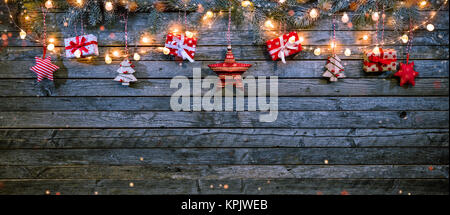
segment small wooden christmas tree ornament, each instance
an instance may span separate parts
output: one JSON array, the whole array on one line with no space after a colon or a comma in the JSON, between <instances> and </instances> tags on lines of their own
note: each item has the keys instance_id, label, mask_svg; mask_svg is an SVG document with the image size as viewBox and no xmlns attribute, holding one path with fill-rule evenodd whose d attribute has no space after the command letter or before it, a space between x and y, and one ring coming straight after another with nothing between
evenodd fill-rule
<instances>
[{"instance_id":1,"label":"small wooden christmas tree ornament","mask_svg":"<svg viewBox=\"0 0 450 215\"><path fill-rule=\"evenodd\" d=\"M328 57L327 63L325 66L325 72L321 75L324 77L329 78L329 81L334 82L335 82L340 78L345 78L344 69L343 65L341 64L341 60L337 55L335 52L336 45L335 32L335 19L333 16L333 39L331 43L332 52L331 56Z\"/></svg>"},{"instance_id":2,"label":"small wooden christmas tree ornament","mask_svg":"<svg viewBox=\"0 0 450 215\"><path fill-rule=\"evenodd\" d=\"M120 63L120 67L117 71L119 74L114 80L122 83L123 86L129 86L131 81L132 82L136 82L137 80L133 74L135 72L134 67L131 62L128 58L129 54L128 45L128 32L127 28L128 22L128 11L125 12L127 12L125 18L125 48L126 58Z\"/></svg>"},{"instance_id":3,"label":"small wooden christmas tree ornament","mask_svg":"<svg viewBox=\"0 0 450 215\"><path fill-rule=\"evenodd\" d=\"M132 68L134 67L128 59L125 59L125 60L121 62L120 67L117 71L119 74L114 80L122 83L123 86L129 86L130 84L130 82L136 82L137 80L133 74L136 71Z\"/></svg>"},{"instance_id":4,"label":"small wooden christmas tree ornament","mask_svg":"<svg viewBox=\"0 0 450 215\"><path fill-rule=\"evenodd\" d=\"M337 78L345 78L344 69L344 68L341 63L341 59L335 54L334 54L329 57L328 58L327 64L325 66L326 70L323 74L322 76L328 78L331 82L335 82L339 79Z\"/></svg>"}]
</instances>

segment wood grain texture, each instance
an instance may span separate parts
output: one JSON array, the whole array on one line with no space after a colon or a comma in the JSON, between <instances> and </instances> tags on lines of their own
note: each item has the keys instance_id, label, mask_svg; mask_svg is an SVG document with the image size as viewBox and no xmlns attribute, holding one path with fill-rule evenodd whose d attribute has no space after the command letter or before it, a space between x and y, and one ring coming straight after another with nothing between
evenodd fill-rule
<instances>
[{"instance_id":1,"label":"wood grain texture","mask_svg":"<svg viewBox=\"0 0 450 215\"><path fill-rule=\"evenodd\" d=\"M256 45L247 45L245 46L233 46L233 53L237 61L261 60L268 61L272 61L266 46ZM411 60L427 59L432 60L448 60L449 56L449 50L448 46L412 46L410 54ZM19 61L25 60L29 61L33 61L36 56L42 56L42 47L5 47L0 54L0 60ZM218 46L198 46L196 49L195 60L200 61L223 61L226 53L226 45ZM296 55L285 57L288 61L293 60L310 59L319 60L325 60L332 52L329 46L323 45L317 46L309 46L310 50L301 52ZM164 61L175 59L170 55L163 55L161 47L142 47L138 50L141 54L141 60ZM352 55L348 57L344 55L340 56L341 59L345 59L359 60L363 59L363 54L365 50L372 50L373 48L362 46L355 46L351 48L352 50ZM121 52L121 57L125 54L124 49L119 47L99 47L99 53L103 53L100 59L104 60L104 55L115 50ZM55 63L63 59L64 55L62 55L64 47L56 47L53 53L49 53ZM400 59L406 59L406 50L405 46L385 46L386 49L391 48L396 50ZM318 56L314 55L312 50L318 47L322 49L322 54Z\"/></svg>"},{"instance_id":2,"label":"wood grain texture","mask_svg":"<svg viewBox=\"0 0 450 215\"><path fill-rule=\"evenodd\" d=\"M322 68L326 64L326 60L294 60L285 65L279 61L243 61L243 63L248 63L252 64L251 70L247 71L243 76L269 76L274 75L280 78L320 78L323 72ZM192 77L193 68L201 68L203 78L214 73L208 68L208 64L216 63L216 61L197 61L193 63L184 63L181 67L172 61L140 61L134 63L136 72L134 74L138 79L147 78L171 78L176 76L180 76ZM80 61L63 60L55 63L61 68L53 74L56 79L79 78L103 78L110 79L114 77L115 70L120 62L115 61L110 66L100 59L96 59L101 61L78 60ZM415 60L415 69L420 72L419 78L448 78L449 60ZM36 78L35 74L28 69L35 63L31 61L17 61L14 63L7 61L0 61L0 78L16 79L23 78ZM346 77L351 78L377 78L381 79L388 78L392 78L393 72L379 73L365 73L362 69L364 63L360 60L344 60L345 72Z\"/></svg>"},{"instance_id":3,"label":"wood grain texture","mask_svg":"<svg viewBox=\"0 0 450 215\"><path fill-rule=\"evenodd\" d=\"M170 97L5 97L0 104L0 110L17 111L118 111L171 111L170 105ZM280 97L278 109L282 111L333 111L337 110L344 111L359 111L363 110L376 111L394 110L403 111L422 110L445 111L449 111L448 97ZM244 98L246 108L248 104L248 97ZM234 109L237 104L233 104ZM191 102L191 109L193 105Z\"/></svg>"},{"instance_id":4,"label":"wood grain texture","mask_svg":"<svg viewBox=\"0 0 450 215\"><path fill-rule=\"evenodd\" d=\"M125 148L165 148L176 147L191 148L214 147L222 148L231 147L235 148L244 147L248 148L269 147L288 147L292 148L325 147L350 147L354 148L377 147L444 147L449 145L448 129L253 129L208 129L0 129L0 149L54 149Z\"/></svg>"},{"instance_id":5,"label":"wood grain texture","mask_svg":"<svg viewBox=\"0 0 450 215\"><path fill-rule=\"evenodd\" d=\"M55 7L48 15L48 35L56 39L56 51L50 54L54 63L60 67L53 83L45 81L37 85L35 75L29 69L34 63L34 56L42 56L42 48L36 43L19 39L19 31L3 16L0 20L0 29L13 35L6 40L0 39L0 119L0 194L44 194L47 189L53 194L133 194L339 194L427 195L431 194L448 195L449 145L449 83L449 16L447 7L439 13L433 23L436 29L432 32L422 29L415 31L411 58L419 75L416 86L400 87L392 72L368 74L362 70L363 51L372 49L375 42L376 26L369 25L358 28L349 28L346 23L336 22L337 52L343 61L347 78L331 84L321 77L327 58L331 51L328 44L332 36L332 17L324 16L316 25L306 29L293 29L305 38L302 53L287 58L287 64L271 60L264 43L255 43L255 32L247 19L239 26L232 26L233 53L238 61L254 65L244 76L279 76L279 107L278 119L271 123L258 122L261 112L173 112L169 105L170 97L176 90L169 87L170 80L176 76L185 76L192 79L192 68L201 68L203 77L214 74L207 65L221 61L225 58L227 20L220 18L210 27L197 25L198 45L194 63L185 62L180 66L172 57L163 55L161 51L167 31L162 30L150 36L150 42L145 44L140 41L140 34L148 33L152 24L147 13L133 13L129 20L129 41L132 51L141 53L141 61L135 62L137 82L127 89L112 81L122 58L114 58L113 64L104 64L104 54L117 50L123 52L124 42L123 23L117 22L100 30L96 27L83 29L98 37L100 56L89 59L70 60L58 55L63 53L63 38L75 36L74 29L63 27L60 21L67 9ZM396 32L388 23L385 30L386 48L397 49L399 62L405 62L407 46L398 40L403 31ZM164 23L178 19L179 11L170 8L163 13ZM277 37L282 32L262 31L263 41ZM433 11L420 11L416 21L423 22ZM188 23L194 23L199 14L188 11ZM311 51L319 46L323 53L317 57ZM353 50L351 57L342 55L345 48ZM39 11L29 9L29 16L40 15ZM368 34L369 40L362 40L362 36ZM346 11L351 18L354 12Z\"/></svg>"},{"instance_id":6,"label":"wood grain texture","mask_svg":"<svg viewBox=\"0 0 450 215\"><path fill-rule=\"evenodd\" d=\"M0 169L0 180L5 179L36 179L40 180L49 179L57 179L66 180L71 179L80 180L95 179L134 180L157 179L167 179L178 180L185 179L216 180L239 179L243 178L256 179L277 179L294 178L303 179L307 178L314 179L370 179L389 178L393 179L398 178L402 179L417 178L448 179L449 165L147 165L125 166L100 166L96 165L84 166L69 166L3 166Z\"/></svg>"},{"instance_id":7,"label":"wood grain texture","mask_svg":"<svg viewBox=\"0 0 450 215\"><path fill-rule=\"evenodd\" d=\"M148 179L144 180L33 180L2 180L3 187L0 191L0 194L25 194L44 195L46 190L50 190L52 194L59 191L61 195L71 194L84 195L92 195L96 191L100 195L143 195L167 193L176 194L278 194L341 195L343 192L350 195L361 195L369 193L372 195L400 195L398 193L416 195L448 195L448 179L277 179L269 180L251 179L219 180L163 180ZM130 182L134 182L134 187L129 187ZM226 183L228 189L222 188Z\"/></svg>"},{"instance_id":8,"label":"wood grain texture","mask_svg":"<svg viewBox=\"0 0 450 215\"><path fill-rule=\"evenodd\" d=\"M278 96L389 96L393 95L398 96L448 96L449 90L448 78L435 79L437 78L417 79L414 87L407 86L399 88L397 79L351 79L350 78L340 80L335 83L330 83L324 79L278 79ZM15 97L26 96L129 96L173 96L171 95L179 89L170 88L170 83L172 79L141 79L133 85L129 87L124 87L111 79L62 79L56 80L47 87L43 88L45 84L37 84L36 80L28 79L12 79L6 80L4 79L0 81L0 90L3 96ZM191 93L192 96L201 96L211 89L202 89L200 93ZM267 89L266 95L268 95L270 89ZM269 84L268 77L265 83Z\"/></svg>"},{"instance_id":9,"label":"wood grain texture","mask_svg":"<svg viewBox=\"0 0 450 215\"><path fill-rule=\"evenodd\" d=\"M448 158L449 152L448 147L441 147L413 148L410 147L406 148L255 148L227 148L223 149L211 148L206 148L188 149L184 148L162 149L70 149L56 150L48 149L38 150L28 149L6 150L0 150L0 165L37 165L41 166L50 165L174 165L178 164L201 165L245 165L249 164L268 165L280 164L287 165L318 164L324 164L324 160L328 160L329 164L351 164L355 165L372 164L418 164L422 165L433 164L443 164L448 165Z\"/></svg>"},{"instance_id":10,"label":"wood grain texture","mask_svg":"<svg viewBox=\"0 0 450 215\"><path fill-rule=\"evenodd\" d=\"M336 34L340 46L355 45L370 45L376 43L375 31L371 30L362 31L338 30ZM414 39L415 45L448 45L448 30L437 30L430 32L424 29L415 32ZM227 45L225 38L227 34L227 28L217 30L211 30L201 31L196 34L199 46L222 45ZM111 30L100 31L97 30L93 31L86 31L86 34L94 34L98 39L99 46L106 47L120 46L124 44L124 32L110 31ZM328 45L333 31L325 30L319 32L310 30L306 30L299 32L304 39L303 46L320 45ZM141 42L141 34L129 34L130 46L164 46L166 35L166 31L159 31L156 35L152 35L148 43ZM250 31L234 30L231 36L234 45L255 45L254 39L254 33ZM13 46L35 46L39 47L39 44L26 40L22 40L17 37L13 37L8 40L8 45ZM64 35L60 32L48 32L55 41L55 46L64 46L64 39L69 35ZM399 41L400 36L399 32L391 31L385 31L385 41ZM275 38L279 36L281 32L267 31L266 34L267 40ZM363 35L371 36L369 40L362 40ZM136 29L136 31L143 31L148 27L143 25L141 29Z\"/></svg>"},{"instance_id":11,"label":"wood grain texture","mask_svg":"<svg viewBox=\"0 0 450 215\"><path fill-rule=\"evenodd\" d=\"M259 118L262 112L160 112L139 111L137 112L115 111L58 111L52 112L33 111L29 112L2 112L0 116L0 128L105 128L109 127L120 128L184 128L188 127L205 128L273 128L277 127L282 128L448 128L448 111L412 111L405 113L397 111L335 111L331 112L315 111L282 111L278 113L277 120L273 122L260 122Z\"/></svg>"}]
</instances>

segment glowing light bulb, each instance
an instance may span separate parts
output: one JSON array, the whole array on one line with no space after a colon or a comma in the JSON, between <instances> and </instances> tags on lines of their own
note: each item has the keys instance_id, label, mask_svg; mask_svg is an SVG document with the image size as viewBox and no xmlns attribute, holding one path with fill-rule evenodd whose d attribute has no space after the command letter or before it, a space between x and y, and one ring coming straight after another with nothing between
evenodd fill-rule
<instances>
[{"instance_id":1,"label":"glowing light bulb","mask_svg":"<svg viewBox=\"0 0 450 215\"><path fill-rule=\"evenodd\" d=\"M107 11L111 11L113 8L113 6L112 2L109 1L105 3L105 8Z\"/></svg>"},{"instance_id":2,"label":"glowing light bulb","mask_svg":"<svg viewBox=\"0 0 450 215\"><path fill-rule=\"evenodd\" d=\"M140 56L138 53L134 53L133 59L136 61L139 61L141 57Z\"/></svg>"},{"instance_id":3,"label":"glowing light bulb","mask_svg":"<svg viewBox=\"0 0 450 215\"><path fill-rule=\"evenodd\" d=\"M264 24L265 27L268 28L274 28L275 27L272 22L271 20L267 20Z\"/></svg>"},{"instance_id":4,"label":"glowing light bulb","mask_svg":"<svg viewBox=\"0 0 450 215\"><path fill-rule=\"evenodd\" d=\"M47 50L51 51L54 50L55 47L54 44L50 44L47 46Z\"/></svg>"},{"instance_id":5,"label":"glowing light bulb","mask_svg":"<svg viewBox=\"0 0 450 215\"><path fill-rule=\"evenodd\" d=\"M49 41L49 43L54 43L55 41L55 39L54 38L50 38Z\"/></svg>"},{"instance_id":6,"label":"glowing light bulb","mask_svg":"<svg viewBox=\"0 0 450 215\"><path fill-rule=\"evenodd\" d=\"M348 17L347 13L344 12L344 13L341 20L342 20L343 23L347 23L349 21L349 17Z\"/></svg>"},{"instance_id":7,"label":"glowing light bulb","mask_svg":"<svg viewBox=\"0 0 450 215\"><path fill-rule=\"evenodd\" d=\"M310 17L314 19L318 17L319 14L318 13L317 9L312 9L309 13Z\"/></svg>"},{"instance_id":8,"label":"glowing light bulb","mask_svg":"<svg viewBox=\"0 0 450 215\"><path fill-rule=\"evenodd\" d=\"M47 0L45 3L45 7L48 9L52 8L53 6L53 4L51 0Z\"/></svg>"},{"instance_id":9,"label":"glowing light bulb","mask_svg":"<svg viewBox=\"0 0 450 215\"><path fill-rule=\"evenodd\" d=\"M142 42L145 43L149 43L150 41L150 39L146 36L145 35L142 39Z\"/></svg>"},{"instance_id":10,"label":"glowing light bulb","mask_svg":"<svg viewBox=\"0 0 450 215\"><path fill-rule=\"evenodd\" d=\"M422 8L426 6L427 5L427 1L424 0L419 3L420 7L422 7Z\"/></svg>"},{"instance_id":11,"label":"glowing light bulb","mask_svg":"<svg viewBox=\"0 0 450 215\"><path fill-rule=\"evenodd\" d=\"M120 52L116 50L114 51L112 52L114 53L112 53L114 57L120 57Z\"/></svg>"},{"instance_id":12,"label":"glowing light bulb","mask_svg":"<svg viewBox=\"0 0 450 215\"><path fill-rule=\"evenodd\" d=\"M363 40L368 40L369 36L368 38L368 35L364 35L363 38Z\"/></svg>"},{"instance_id":13,"label":"glowing light bulb","mask_svg":"<svg viewBox=\"0 0 450 215\"><path fill-rule=\"evenodd\" d=\"M25 31L21 30L20 34L19 32L20 36L20 37L22 40L26 38L27 35Z\"/></svg>"},{"instance_id":14,"label":"glowing light bulb","mask_svg":"<svg viewBox=\"0 0 450 215\"><path fill-rule=\"evenodd\" d=\"M344 52L345 57L346 56L350 56L351 54L351 50L348 48L346 48Z\"/></svg>"},{"instance_id":15,"label":"glowing light bulb","mask_svg":"<svg viewBox=\"0 0 450 215\"><path fill-rule=\"evenodd\" d=\"M380 54L380 50L378 46L377 46L373 49L373 53L376 55L379 55Z\"/></svg>"},{"instance_id":16,"label":"glowing light bulb","mask_svg":"<svg viewBox=\"0 0 450 215\"><path fill-rule=\"evenodd\" d=\"M374 12L373 14L372 12L372 20L374 21L378 21L379 19L379 13L378 12Z\"/></svg>"},{"instance_id":17,"label":"glowing light bulb","mask_svg":"<svg viewBox=\"0 0 450 215\"><path fill-rule=\"evenodd\" d=\"M333 49L337 47L337 46L336 42L333 41L330 43L330 47Z\"/></svg>"},{"instance_id":18,"label":"glowing light bulb","mask_svg":"<svg viewBox=\"0 0 450 215\"><path fill-rule=\"evenodd\" d=\"M163 48L163 53L166 55L170 54L170 49L169 49L166 47Z\"/></svg>"},{"instance_id":19,"label":"glowing light bulb","mask_svg":"<svg viewBox=\"0 0 450 215\"><path fill-rule=\"evenodd\" d=\"M107 54L105 57L105 63L107 64L111 64L112 62L112 61L111 57Z\"/></svg>"},{"instance_id":20,"label":"glowing light bulb","mask_svg":"<svg viewBox=\"0 0 450 215\"><path fill-rule=\"evenodd\" d=\"M186 31L185 35L186 33L186 37L191 38L195 35L191 32L190 31Z\"/></svg>"},{"instance_id":21,"label":"glowing light bulb","mask_svg":"<svg viewBox=\"0 0 450 215\"><path fill-rule=\"evenodd\" d=\"M28 16L29 15L25 16L25 20L27 20L27 21L31 18Z\"/></svg>"},{"instance_id":22,"label":"glowing light bulb","mask_svg":"<svg viewBox=\"0 0 450 215\"><path fill-rule=\"evenodd\" d=\"M433 31L435 28L433 24L428 24L426 27L428 31Z\"/></svg>"},{"instance_id":23,"label":"glowing light bulb","mask_svg":"<svg viewBox=\"0 0 450 215\"><path fill-rule=\"evenodd\" d=\"M82 5L83 3L83 1L81 0L76 0L76 2L78 5Z\"/></svg>"},{"instance_id":24,"label":"glowing light bulb","mask_svg":"<svg viewBox=\"0 0 450 215\"><path fill-rule=\"evenodd\" d=\"M251 2L246 0L244 2L243 0L241 4L242 6L243 7L247 7L251 5Z\"/></svg>"},{"instance_id":25,"label":"glowing light bulb","mask_svg":"<svg viewBox=\"0 0 450 215\"><path fill-rule=\"evenodd\" d=\"M314 51L314 55L319 56L321 53L321 49L320 48L316 48Z\"/></svg>"},{"instance_id":26,"label":"glowing light bulb","mask_svg":"<svg viewBox=\"0 0 450 215\"><path fill-rule=\"evenodd\" d=\"M299 42L302 43L304 42L304 37L302 36L299 37Z\"/></svg>"},{"instance_id":27,"label":"glowing light bulb","mask_svg":"<svg viewBox=\"0 0 450 215\"><path fill-rule=\"evenodd\" d=\"M74 54L76 58L80 58L82 53L81 52L78 48L74 53Z\"/></svg>"},{"instance_id":28,"label":"glowing light bulb","mask_svg":"<svg viewBox=\"0 0 450 215\"><path fill-rule=\"evenodd\" d=\"M208 11L207 10L206 17L210 18L213 17L214 14L212 13L214 12Z\"/></svg>"},{"instance_id":29,"label":"glowing light bulb","mask_svg":"<svg viewBox=\"0 0 450 215\"><path fill-rule=\"evenodd\" d=\"M401 39L403 43L407 43L409 38L408 39L408 35L404 34L401 38Z\"/></svg>"},{"instance_id":30,"label":"glowing light bulb","mask_svg":"<svg viewBox=\"0 0 450 215\"><path fill-rule=\"evenodd\" d=\"M295 43L296 41L296 40L295 36L291 36L289 39L289 43Z\"/></svg>"},{"instance_id":31,"label":"glowing light bulb","mask_svg":"<svg viewBox=\"0 0 450 215\"><path fill-rule=\"evenodd\" d=\"M279 4L280 2L281 4L285 2L287 0L279 0Z\"/></svg>"}]
</instances>

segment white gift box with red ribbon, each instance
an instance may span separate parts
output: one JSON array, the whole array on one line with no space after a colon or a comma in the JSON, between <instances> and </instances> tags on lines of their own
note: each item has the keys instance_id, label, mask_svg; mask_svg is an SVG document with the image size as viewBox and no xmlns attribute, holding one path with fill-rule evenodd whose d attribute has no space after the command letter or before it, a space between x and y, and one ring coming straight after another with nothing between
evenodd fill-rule
<instances>
[{"instance_id":1,"label":"white gift box with red ribbon","mask_svg":"<svg viewBox=\"0 0 450 215\"><path fill-rule=\"evenodd\" d=\"M97 37L91 34L87 34L89 35L83 35L64 39L66 57L69 58L76 58L76 52L77 52L81 53L79 57L95 56L99 56Z\"/></svg>"},{"instance_id":2,"label":"white gift box with red ribbon","mask_svg":"<svg viewBox=\"0 0 450 215\"><path fill-rule=\"evenodd\" d=\"M170 54L181 58L184 60L186 59L190 61L190 62L194 62L194 57L196 49L197 41L198 40L194 37L190 38L187 37L183 34L176 35L176 34L169 33L166 38L165 47L169 49L170 50Z\"/></svg>"},{"instance_id":3,"label":"white gift box with red ribbon","mask_svg":"<svg viewBox=\"0 0 450 215\"><path fill-rule=\"evenodd\" d=\"M392 49L386 49L378 48L378 51L373 50L367 51L364 54L364 63L363 70L366 72L375 72L396 71L397 69L397 55L396 50Z\"/></svg>"}]
</instances>

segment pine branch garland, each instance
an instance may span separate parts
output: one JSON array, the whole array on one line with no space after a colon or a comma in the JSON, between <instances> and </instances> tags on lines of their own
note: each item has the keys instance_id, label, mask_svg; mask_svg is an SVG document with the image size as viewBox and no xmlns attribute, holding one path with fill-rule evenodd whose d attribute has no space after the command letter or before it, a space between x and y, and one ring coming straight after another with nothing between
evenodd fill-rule
<instances>
[{"instance_id":1,"label":"pine branch garland","mask_svg":"<svg viewBox=\"0 0 450 215\"><path fill-rule=\"evenodd\" d=\"M232 6L232 24L238 26L245 20L249 20L255 34L254 43L261 43L264 38L264 21L270 19L277 23L282 23L286 30L303 29L310 28L321 18L345 11L352 12L352 23L355 28L375 24L370 15L376 11L380 12L384 8L385 12L392 13L389 23L395 30L400 31L408 28L411 17L414 25L415 17L419 16L419 9L415 0L406 1L394 0L287 0L281 3L275 0L251 0L251 6L245 7L241 6L242 0L129 0L127 5L118 0L107 0L113 2L114 6L113 11L107 11L104 7L106 0L83 0L83 6L78 5L72 0L53 0L55 8L64 8L66 12L64 18L58 24L67 23L68 26L80 25L81 19L89 27L113 24L128 10L131 17L133 12L148 13L148 30L154 34L168 22L163 17L163 13L168 11L179 12L187 11L190 19L189 29L200 29L202 16L208 11L219 12L227 12L230 5ZM35 10L42 6L46 0L11 0L7 3L17 9L14 16L25 10ZM42 23L39 16L35 16L31 22L33 32L39 33L42 29ZM313 8L318 11L318 18L310 18L309 11ZM435 6L440 4L440 0L428 0L429 4Z\"/></svg>"}]
</instances>

